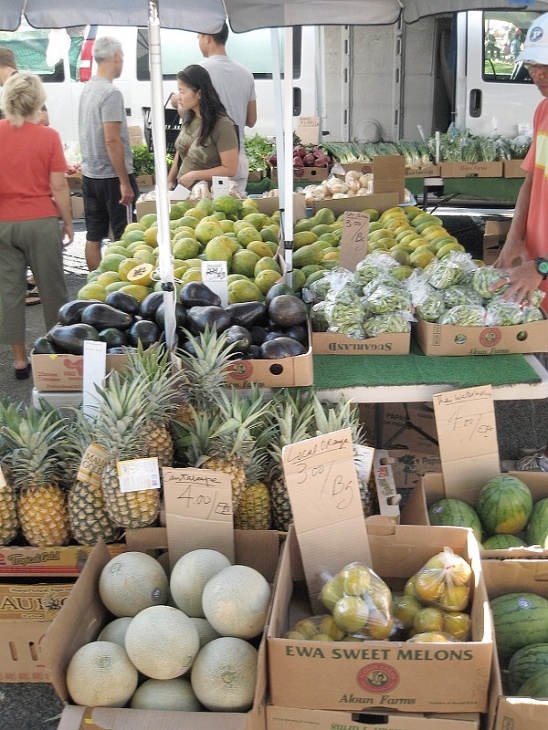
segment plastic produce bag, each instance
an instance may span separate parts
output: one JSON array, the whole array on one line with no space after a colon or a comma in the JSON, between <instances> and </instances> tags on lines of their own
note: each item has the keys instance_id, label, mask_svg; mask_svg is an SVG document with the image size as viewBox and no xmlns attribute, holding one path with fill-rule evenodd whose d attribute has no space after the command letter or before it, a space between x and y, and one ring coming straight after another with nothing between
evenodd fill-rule
<instances>
[{"instance_id":1,"label":"plastic produce bag","mask_svg":"<svg viewBox=\"0 0 548 730\"><path fill-rule=\"evenodd\" d=\"M469 603L472 578L472 569L466 560L453 552L451 548L446 547L443 551L430 558L412 579L412 586L419 600L428 605L436 606L449 611L464 611Z\"/></svg>"}]
</instances>

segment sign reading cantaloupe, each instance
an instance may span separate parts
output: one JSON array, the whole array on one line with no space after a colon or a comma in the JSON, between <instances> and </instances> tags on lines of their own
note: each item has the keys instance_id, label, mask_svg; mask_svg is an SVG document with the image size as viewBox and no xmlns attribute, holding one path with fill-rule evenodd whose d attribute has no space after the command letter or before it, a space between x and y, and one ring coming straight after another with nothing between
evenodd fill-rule
<instances>
[{"instance_id":1,"label":"sign reading cantaloupe","mask_svg":"<svg viewBox=\"0 0 548 730\"><path fill-rule=\"evenodd\" d=\"M79 648L69 662L66 676L68 690L74 703L90 707L129 707L143 709L189 711L244 712L250 709L253 703L258 666L258 651L249 641L263 632L271 595L270 585L259 572L248 566L234 565L219 551L208 549L196 549L185 554L176 562L169 577L160 561L145 553L129 551L112 558L100 572L99 593L106 608L117 617L103 628L97 639ZM147 679L137 688L139 673ZM174 605L167 605L170 594Z\"/></svg>"}]
</instances>

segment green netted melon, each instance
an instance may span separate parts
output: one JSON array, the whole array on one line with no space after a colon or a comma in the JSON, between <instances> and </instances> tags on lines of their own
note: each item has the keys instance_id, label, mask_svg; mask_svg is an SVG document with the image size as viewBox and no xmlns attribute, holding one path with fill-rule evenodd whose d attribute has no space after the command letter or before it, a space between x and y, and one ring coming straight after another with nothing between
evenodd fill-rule
<instances>
[{"instance_id":1,"label":"green netted melon","mask_svg":"<svg viewBox=\"0 0 548 730\"><path fill-rule=\"evenodd\" d=\"M481 489L476 509L483 526L488 533L497 534L517 534L525 527L532 513L533 503L531 492L525 483L516 477L506 474L502 474L488 481Z\"/></svg>"},{"instance_id":2,"label":"green netted melon","mask_svg":"<svg viewBox=\"0 0 548 730\"><path fill-rule=\"evenodd\" d=\"M472 507L462 500L455 498L444 498L430 505L428 509L429 520L431 525L454 526L468 527L472 530L479 543L481 541L482 533L482 526L478 515Z\"/></svg>"}]
</instances>

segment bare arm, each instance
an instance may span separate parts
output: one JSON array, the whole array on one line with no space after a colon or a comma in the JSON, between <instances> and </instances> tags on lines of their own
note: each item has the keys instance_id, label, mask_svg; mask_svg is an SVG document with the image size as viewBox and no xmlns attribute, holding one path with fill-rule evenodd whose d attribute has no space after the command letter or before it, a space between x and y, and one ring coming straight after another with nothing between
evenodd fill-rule
<instances>
[{"instance_id":1,"label":"bare arm","mask_svg":"<svg viewBox=\"0 0 548 730\"><path fill-rule=\"evenodd\" d=\"M198 170L188 172L179 177L179 181L184 187L191 188L197 182L201 180L209 181L215 176L233 177L237 172L239 161L239 153L237 147L219 154L221 161L221 165L205 170Z\"/></svg>"},{"instance_id":2,"label":"bare arm","mask_svg":"<svg viewBox=\"0 0 548 730\"><path fill-rule=\"evenodd\" d=\"M174 156L173 162L169 171L167 179L168 183L168 187L172 187L176 186L177 182L177 175L179 166L180 156L179 152L177 150Z\"/></svg>"},{"instance_id":3,"label":"bare arm","mask_svg":"<svg viewBox=\"0 0 548 730\"><path fill-rule=\"evenodd\" d=\"M251 128L254 127L257 121L257 105L256 100L253 100L248 103L247 107L246 122L245 121L246 126Z\"/></svg>"},{"instance_id":4,"label":"bare arm","mask_svg":"<svg viewBox=\"0 0 548 730\"><path fill-rule=\"evenodd\" d=\"M73 242L74 232L70 200L70 193L66 177L64 172L50 172L50 185L52 196L59 210L63 223L62 234L64 246Z\"/></svg>"},{"instance_id":5,"label":"bare arm","mask_svg":"<svg viewBox=\"0 0 548 730\"><path fill-rule=\"evenodd\" d=\"M121 205L130 205L133 201L134 197L134 193L129 180L129 176L125 164L124 147L121 135L121 122L104 122L103 129L106 148L111 162L120 181L120 188L121 196L119 201Z\"/></svg>"}]
</instances>

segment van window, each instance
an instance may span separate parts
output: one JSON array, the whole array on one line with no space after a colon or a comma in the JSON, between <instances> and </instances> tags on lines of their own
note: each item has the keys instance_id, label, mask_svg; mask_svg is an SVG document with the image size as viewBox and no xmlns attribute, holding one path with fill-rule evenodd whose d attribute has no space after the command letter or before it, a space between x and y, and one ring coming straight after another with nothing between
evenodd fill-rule
<instances>
[{"instance_id":1,"label":"van window","mask_svg":"<svg viewBox=\"0 0 548 730\"><path fill-rule=\"evenodd\" d=\"M271 34L270 29L261 29L239 34L230 33L226 47L228 55L233 59L250 70L256 79L272 79L272 56L270 52ZM190 64L198 63L201 57L199 53L196 33L161 28L161 45L163 73L164 80L175 80L178 72ZM150 80L148 29L139 29L137 40L137 79L141 81ZM295 27L293 35L293 77L299 79L301 67L301 27ZM283 38L280 53L281 72L283 76Z\"/></svg>"},{"instance_id":2,"label":"van window","mask_svg":"<svg viewBox=\"0 0 548 730\"><path fill-rule=\"evenodd\" d=\"M44 83L63 83L66 79L64 59L65 48L68 54L70 80L78 81L80 57L86 26L81 26L60 31L55 31L34 29L27 27L13 32L0 31L0 45L9 48L14 52L19 71L38 74Z\"/></svg>"},{"instance_id":3,"label":"van window","mask_svg":"<svg viewBox=\"0 0 548 730\"><path fill-rule=\"evenodd\" d=\"M510 82L519 84L532 82L523 64L516 65L515 61L523 47L527 32L532 22L538 17L540 13L528 12L502 12L492 11L483 13L484 24L483 80L492 83Z\"/></svg>"}]
</instances>

